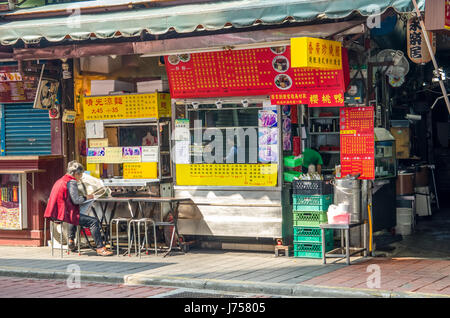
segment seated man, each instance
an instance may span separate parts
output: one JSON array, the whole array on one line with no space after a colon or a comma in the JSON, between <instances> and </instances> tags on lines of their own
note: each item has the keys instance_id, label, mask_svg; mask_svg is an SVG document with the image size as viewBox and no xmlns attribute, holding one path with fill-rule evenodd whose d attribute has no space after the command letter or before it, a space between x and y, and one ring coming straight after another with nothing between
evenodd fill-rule
<instances>
[{"instance_id":1,"label":"seated man","mask_svg":"<svg viewBox=\"0 0 450 318\"><path fill-rule=\"evenodd\" d=\"M82 177L84 170L83 166L76 161L72 161L68 165L67 173L55 183L52 189L44 217L58 220L69 223L69 249L75 250L74 239L77 225L84 227L89 228L91 232L97 247L97 255L102 256L109 256L113 254L104 247L101 237L99 221L95 218L85 215L88 205L84 205L82 209L82 213L80 213L80 207L86 200L93 199L93 195L89 195L85 197L79 195L77 183Z\"/></svg>"}]
</instances>

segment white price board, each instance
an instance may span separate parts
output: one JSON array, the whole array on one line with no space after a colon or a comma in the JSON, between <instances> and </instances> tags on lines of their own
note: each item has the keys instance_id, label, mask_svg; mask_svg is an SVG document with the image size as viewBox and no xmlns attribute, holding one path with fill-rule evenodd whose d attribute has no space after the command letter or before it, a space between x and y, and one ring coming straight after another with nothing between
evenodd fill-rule
<instances>
[{"instance_id":1,"label":"white price board","mask_svg":"<svg viewBox=\"0 0 450 318\"><path fill-rule=\"evenodd\" d=\"M104 138L104 126L102 121L86 121L86 138L90 139L91 138Z\"/></svg>"},{"instance_id":2,"label":"white price board","mask_svg":"<svg viewBox=\"0 0 450 318\"><path fill-rule=\"evenodd\" d=\"M142 149L142 162L158 162L159 148L158 146L143 146Z\"/></svg>"},{"instance_id":3,"label":"white price board","mask_svg":"<svg viewBox=\"0 0 450 318\"><path fill-rule=\"evenodd\" d=\"M190 140L189 121L189 119L177 119L175 122L174 140L181 141L181 140L186 141Z\"/></svg>"},{"instance_id":4,"label":"white price board","mask_svg":"<svg viewBox=\"0 0 450 318\"><path fill-rule=\"evenodd\" d=\"M188 141L177 141L175 145L175 160L176 164L190 164L190 142Z\"/></svg>"}]
</instances>

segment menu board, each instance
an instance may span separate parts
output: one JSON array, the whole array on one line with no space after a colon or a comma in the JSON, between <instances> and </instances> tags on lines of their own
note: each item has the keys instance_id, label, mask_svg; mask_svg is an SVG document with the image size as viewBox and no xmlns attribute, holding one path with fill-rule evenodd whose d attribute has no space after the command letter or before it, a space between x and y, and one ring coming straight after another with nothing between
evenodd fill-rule
<instances>
[{"instance_id":1,"label":"menu board","mask_svg":"<svg viewBox=\"0 0 450 318\"><path fill-rule=\"evenodd\" d=\"M153 93L151 94L138 94L116 95L85 97L83 98L84 116L84 120L108 120L127 119L150 118L170 117L171 111L171 102L169 94L157 93Z\"/></svg>"},{"instance_id":2,"label":"menu board","mask_svg":"<svg viewBox=\"0 0 450 318\"><path fill-rule=\"evenodd\" d=\"M360 179L374 180L375 176L375 152L374 123L374 107L346 107L340 109L340 126L341 166L341 176L344 177L349 174L360 174Z\"/></svg>"},{"instance_id":3,"label":"menu board","mask_svg":"<svg viewBox=\"0 0 450 318\"><path fill-rule=\"evenodd\" d=\"M244 96L267 95L278 93L292 93L299 92L306 93L310 90L337 90L344 94L344 81L343 70L322 70L311 68L292 68L290 60L290 46L279 47L199 53L165 56L165 63L169 81L172 98L191 98L229 96Z\"/></svg>"},{"instance_id":4,"label":"menu board","mask_svg":"<svg viewBox=\"0 0 450 318\"><path fill-rule=\"evenodd\" d=\"M0 69L0 103L6 103L29 102L34 102L37 86L37 81L33 78L23 78L19 72L17 66L2 66Z\"/></svg>"},{"instance_id":5,"label":"menu board","mask_svg":"<svg viewBox=\"0 0 450 318\"><path fill-rule=\"evenodd\" d=\"M176 171L177 185L189 185L193 186L197 185L212 186L277 186L277 164L176 164Z\"/></svg>"},{"instance_id":6,"label":"menu board","mask_svg":"<svg viewBox=\"0 0 450 318\"><path fill-rule=\"evenodd\" d=\"M124 163L123 168L123 179L157 179L157 162L143 162L141 163Z\"/></svg>"}]
</instances>

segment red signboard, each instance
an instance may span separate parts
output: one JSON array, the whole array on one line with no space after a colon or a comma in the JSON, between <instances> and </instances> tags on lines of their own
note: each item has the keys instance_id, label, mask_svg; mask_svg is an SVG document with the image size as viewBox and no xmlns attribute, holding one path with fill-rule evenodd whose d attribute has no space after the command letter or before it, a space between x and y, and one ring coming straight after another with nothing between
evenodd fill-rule
<instances>
[{"instance_id":1,"label":"red signboard","mask_svg":"<svg viewBox=\"0 0 450 318\"><path fill-rule=\"evenodd\" d=\"M273 105L286 105L307 104L311 107L329 107L344 106L344 96L341 90L306 90L302 92L288 93L279 93L271 94L270 98Z\"/></svg>"},{"instance_id":2,"label":"red signboard","mask_svg":"<svg viewBox=\"0 0 450 318\"><path fill-rule=\"evenodd\" d=\"M373 107L346 107L340 109L340 135L341 157L341 176L344 177L349 174L360 174L360 179L374 180L375 176L375 163L374 115L374 111Z\"/></svg>"},{"instance_id":3,"label":"red signboard","mask_svg":"<svg viewBox=\"0 0 450 318\"><path fill-rule=\"evenodd\" d=\"M445 0L445 28L448 30L450 30L450 0Z\"/></svg>"},{"instance_id":4,"label":"red signboard","mask_svg":"<svg viewBox=\"0 0 450 318\"><path fill-rule=\"evenodd\" d=\"M312 89L332 90L344 93L344 76L342 70L322 70L307 68L290 68L290 46L285 47L267 48L240 50L235 50L166 56L165 61L172 98L188 98L234 96L250 96L278 94L301 94L302 98L297 97L284 97L279 100L303 101L303 94L309 94Z\"/></svg>"},{"instance_id":5,"label":"red signboard","mask_svg":"<svg viewBox=\"0 0 450 318\"><path fill-rule=\"evenodd\" d=\"M35 97L37 85L36 81L32 79L28 79L23 78L18 71L17 67L13 66L2 66L0 69L0 103L34 102Z\"/></svg>"}]
</instances>

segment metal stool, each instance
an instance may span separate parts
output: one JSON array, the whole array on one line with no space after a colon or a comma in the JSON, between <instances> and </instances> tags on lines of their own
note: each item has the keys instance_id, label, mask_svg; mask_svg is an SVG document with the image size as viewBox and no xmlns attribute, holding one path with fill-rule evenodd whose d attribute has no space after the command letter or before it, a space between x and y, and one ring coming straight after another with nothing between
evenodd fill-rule
<instances>
[{"instance_id":1,"label":"metal stool","mask_svg":"<svg viewBox=\"0 0 450 318\"><path fill-rule=\"evenodd\" d=\"M148 256L148 248L149 244L148 239L148 223L151 223L153 227L154 238L155 248L155 256L157 256L157 250L156 231L156 227L155 222L153 219L149 218L143 218L139 219L132 219L128 226L129 234L130 232L131 224L133 224L133 231L135 239L135 250L137 254L141 257L141 251L140 236L140 232L141 224L144 224L145 238L146 249L146 253ZM137 225L138 230L138 234L136 237L136 223ZM130 256L130 245L128 251ZM139 245L139 249L137 249L137 245ZM139 239L139 243L137 243L138 241Z\"/></svg>"},{"instance_id":2,"label":"metal stool","mask_svg":"<svg viewBox=\"0 0 450 318\"><path fill-rule=\"evenodd\" d=\"M53 231L55 224L59 225L61 226L60 237L60 245L61 259L63 256L63 229L64 223L63 221L55 220L49 220L50 224L51 245L51 249L52 257L54 254L54 234L53 236L54 231ZM46 241L46 222L44 222L44 241ZM67 233L66 237L67 243L69 239L68 236L68 224L67 226ZM70 254L69 250L67 250L67 254Z\"/></svg>"},{"instance_id":3,"label":"metal stool","mask_svg":"<svg viewBox=\"0 0 450 318\"><path fill-rule=\"evenodd\" d=\"M130 223L132 219L126 218L116 218L110 221L110 239L111 249L113 246L113 232L112 227L113 229L113 224L116 223L116 236L117 252L117 256L119 256L119 225L121 222L125 222L127 224L128 234L128 251L129 249L130 242L129 227L129 223Z\"/></svg>"},{"instance_id":4,"label":"metal stool","mask_svg":"<svg viewBox=\"0 0 450 318\"><path fill-rule=\"evenodd\" d=\"M171 236L169 249L167 251L164 256L165 258L170 252L171 254L172 249L174 236L176 231L176 226L174 222L162 221L160 222L156 222L156 226L163 226L161 227L168 226L173 226L172 232ZM178 236L178 231L177 234Z\"/></svg>"},{"instance_id":5,"label":"metal stool","mask_svg":"<svg viewBox=\"0 0 450 318\"><path fill-rule=\"evenodd\" d=\"M63 246L62 241L63 233L63 228L62 228L64 223L66 224L66 238L67 244L68 246L69 239L69 235L68 224L64 222L63 221L47 219L50 222L51 239L51 243L52 257L54 254L54 246L53 239L54 241L53 232L53 228L55 224L57 224L61 225L60 239L60 243L61 259L63 256ZM81 238L80 234L81 230L81 226L77 225L76 237L78 250L78 254L81 255L80 251L81 249ZM44 245L46 245L47 221L46 217L44 220ZM69 247L67 251L68 256L70 253Z\"/></svg>"}]
</instances>

